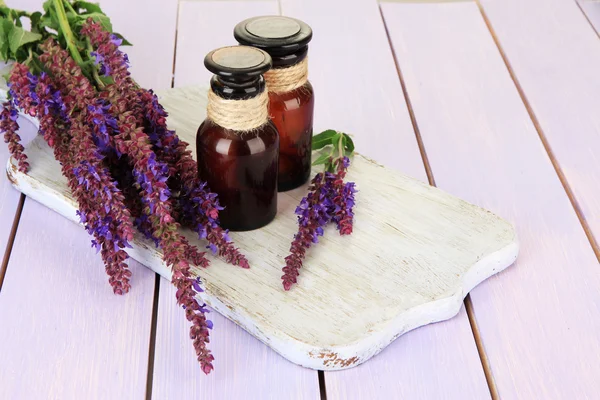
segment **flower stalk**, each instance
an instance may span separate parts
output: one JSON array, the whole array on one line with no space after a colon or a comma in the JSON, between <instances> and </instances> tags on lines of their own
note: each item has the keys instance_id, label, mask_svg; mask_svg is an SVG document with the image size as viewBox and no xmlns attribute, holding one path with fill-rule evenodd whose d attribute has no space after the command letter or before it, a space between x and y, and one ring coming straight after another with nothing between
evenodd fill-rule
<instances>
[{"instance_id":1,"label":"flower stalk","mask_svg":"<svg viewBox=\"0 0 600 400\"><path fill-rule=\"evenodd\" d=\"M78 213L81 222L92 237L92 244L102 256L112 289L117 294L127 293L131 288L131 272L128 268L126 248L130 247L136 228L162 249L165 263L171 268L177 303L184 308L186 319L191 323L190 336L201 368L206 374L212 371L214 358L207 346L213 323L206 318L206 305L199 301L198 295L203 291L199 281L192 273L191 266L208 267L209 261L205 252L192 245L178 230L182 224L193 227L209 248L230 263L248 268L248 261L234 245L219 224L218 215L221 208L216 194L197 178L196 166L187 147L166 124L166 113L152 92L139 87L128 71L128 57L119 48L124 39L106 28L111 23L95 3L48 0L44 6L43 24L32 18L32 32L24 32L17 18L34 14L19 14L7 8L0 9L0 21L5 29L0 35L3 41L20 40L11 44L5 57L15 62L9 77L9 98L0 114L0 129L20 170L26 172L29 165L18 135L17 110L38 118L40 122L40 132L51 148L79 208Z\"/></svg>"},{"instance_id":2,"label":"flower stalk","mask_svg":"<svg viewBox=\"0 0 600 400\"><path fill-rule=\"evenodd\" d=\"M354 151L354 145L350 136L329 129L313 137L313 150L320 150L321 154L313 163L313 165L324 165L324 171L317 173L311 182L307 196L302 199L295 212L298 216L299 228L292 241L289 254L285 259L285 265L283 269L282 283L285 290L289 290L296 283L307 252L310 247L318 242L319 236L323 236L325 227L330 221L335 223L340 235L348 235L352 233L353 225L353 209L355 202L354 196L356 191L354 182L343 182L350 164L350 158Z\"/></svg>"}]
</instances>

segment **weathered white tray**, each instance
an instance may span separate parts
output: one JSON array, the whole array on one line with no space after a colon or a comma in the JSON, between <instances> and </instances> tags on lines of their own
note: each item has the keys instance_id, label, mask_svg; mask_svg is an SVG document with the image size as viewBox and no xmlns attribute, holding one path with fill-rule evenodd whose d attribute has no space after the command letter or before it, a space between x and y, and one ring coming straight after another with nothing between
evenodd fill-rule
<instances>
[{"instance_id":1,"label":"weathered white tray","mask_svg":"<svg viewBox=\"0 0 600 400\"><path fill-rule=\"evenodd\" d=\"M231 234L233 239L249 258L251 270L244 270L214 259L209 269L197 270L206 286L204 301L291 361L309 368L334 370L352 367L370 359L397 337L419 326L446 319L456 315L466 294L480 282L512 264L519 252L516 234L511 224L489 212L357 155L347 178L356 182L358 187L354 235L341 238L331 225L321 242L309 251L306 266L302 269L298 284L288 293L281 286L281 268L297 226L294 210L307 188L280 194L277 219L268 226L257 231ZM31 165L29 174L21 174L9 161L8 174L15 187L27 195L76 222L76 204L68 193L66 183L48 146L39 136L26 149ZM184 140L194 144L196 130L205 115L205 90L197 88L168 90L162 97L162 103L170 113L169 123ZM129 252L132 257L169 280L170 272L163 263L161 253L148 241L138 236ZM185 232L192 242L204 247L191 232Z\"/></svg>"}]
</instances>

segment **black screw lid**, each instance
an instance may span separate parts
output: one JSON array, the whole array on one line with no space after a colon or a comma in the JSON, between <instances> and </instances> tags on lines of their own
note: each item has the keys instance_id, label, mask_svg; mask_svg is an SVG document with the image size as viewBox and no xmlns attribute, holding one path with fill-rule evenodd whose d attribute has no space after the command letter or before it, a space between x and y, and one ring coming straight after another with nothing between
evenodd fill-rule
<instances>
[{"instance_id":1,"label":"black screw lid","mask_svg":"<svg viewBox=\"0 0 600 400\"><path fill-rule=\"evenodd\" d=\"M261 16L248 19L241 22L234 27L234 37L241 44L256 47L264 50L272 56L273 60L273 66L278 67L292 65L300 61L305 58L307 51L307 46L312 38L312 30L309 25L299 20L292 18L280 16Z\"/></svg>"},{"instance_id":2,"label":"black screw lid","mask_svg":"<svg viewBox=\"0 0 600 400\"><path fill-rule=\"evenodd\" d=\"M245 46L231 46L216 49L208 53L204 60L205 67L216 76L211 81L211 88L218 94L226 98L240 98L251 97L261 92L264 88L264 80L261 76L270 69L272 65L272 60L268 53L262 50L253 47Z\"/></svg>"}]
</instances>

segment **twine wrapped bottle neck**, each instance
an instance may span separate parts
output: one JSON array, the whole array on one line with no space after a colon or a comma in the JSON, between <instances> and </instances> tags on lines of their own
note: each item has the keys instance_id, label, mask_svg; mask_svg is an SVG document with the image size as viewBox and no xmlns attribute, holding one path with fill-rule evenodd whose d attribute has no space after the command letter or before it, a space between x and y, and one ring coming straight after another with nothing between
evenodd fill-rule
<instances>
[{"instance_id":1,"label":"twine wrapped bottle neck","mask_svg":"<svg viewBox=\"0 0 600 400\"><path fill-rule=\"evenodd\" d=\"M278 94L288 92L296 89L306 84L308 80L308 57L305 57L303 60L292 66L284 68L274 68L265 73L264 77L265 79L268 91Z\"/></svg>"},{"instance_id":2,"label":"twine wrapped bottle neck","mask_svg":"<svg viewBox=\"0 0 600 400\"><path fill-rule=\"evenodd\" d=\"M261 91L257 96L247 99L243 99L235 100L222 98L211 89L208 93L207 118L216 124L226 129L241 132L246 132L254 130L260 127L268 122L268 94L266 90Z\"/></svg>"}]
</instances>

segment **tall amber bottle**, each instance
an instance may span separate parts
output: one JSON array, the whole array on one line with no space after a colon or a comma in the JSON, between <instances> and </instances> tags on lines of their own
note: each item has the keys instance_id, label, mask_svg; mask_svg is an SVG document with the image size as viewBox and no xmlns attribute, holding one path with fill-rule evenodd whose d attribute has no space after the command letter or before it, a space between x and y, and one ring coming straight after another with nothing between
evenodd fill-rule
<instances>
[{"instance_id":1,"label":"tall amber bottle","mask_svg":"<svg viewBox=\"0 0 600 400\"><path fill-rule=\"evenodd\" d=\"M234 36L240 44L256 47L264 50L272 56L273 68L265 74L270 101L269 110L270 117L277 128L280 136L279 180L278 187L279 191L285 191L301 186L309 179L311 164L311 146L313 126L314 95L312 86L307 78L308 74L307 55L309 43L312 37L312 30L306 23L292 18L277 16L263 16L249 19L241 22L234 28Z\"/></svg>"},{"instance_id":2,"label":"tall amber bottle","mask_svg":"<svg viewBox=\"0 0 600 400\"><path fill-rule=\"evenodd\" d=\"M207 69L215 74L211 80L208 96L207 118L198 129L196 141L199 177L208 183L211 190L218 194L220 203L224 208L219 214L221 225L225 228L236 231L257 229L269 223L275 217L277 208L277 189L279 138L277 130L268 117L268 99L263 75L271 66L271 57L263 51L255 48L243 46L218 48L207 55L204 62Z\"/></svg>"}]
</instances>

